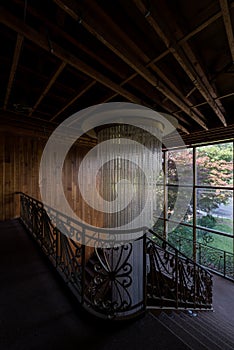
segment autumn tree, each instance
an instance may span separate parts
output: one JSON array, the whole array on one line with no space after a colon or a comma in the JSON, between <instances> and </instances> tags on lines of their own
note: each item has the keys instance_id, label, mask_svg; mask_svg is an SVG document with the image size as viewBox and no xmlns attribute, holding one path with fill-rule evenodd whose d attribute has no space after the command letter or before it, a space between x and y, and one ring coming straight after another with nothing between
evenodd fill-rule
<instances>
[{"instance_id":1,"label":"autumn tree","mask_svg":"<svg viewBox=\"0 0 234 350\"><path fill-rule=\"evenodd\" d=\"M221 144L204 147L197 148L197 179L198 185L210 186L215 187L225 187L233 185L233 153L232 144L226 143L228 144ZM215 188L213 189L198 189L198 208L207 212L209 212L213 209L218 208L220 204L226 204L229 202L229 198L232 196L232 192L224 189Z\"/></svg>"}]
</instances>

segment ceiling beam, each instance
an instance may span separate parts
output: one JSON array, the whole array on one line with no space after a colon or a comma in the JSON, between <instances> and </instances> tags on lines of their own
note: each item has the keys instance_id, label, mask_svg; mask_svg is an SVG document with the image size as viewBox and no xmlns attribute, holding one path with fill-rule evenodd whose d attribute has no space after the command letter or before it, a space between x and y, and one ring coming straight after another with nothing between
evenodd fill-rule
<instances>
[{"instance_id":1,"label":"ceiling beam","mask_svg":"<svg viewBox=\"0 0 234 350\"><path fill-rule=\"evenodd\" d=\"M122 40L120 40L121 44L121 48L120 49L119 41L114 38L113 34L103 29L100 25L100 23L94 20L90 17L84 19L80 16L78 12L80 8L77 3L73 1L61 0L52 0L67 13L76 21L80 23L85 29L103 44L107 47L119 57L141 76L159 91L169 99L180 108L188 115L194 119L197 123L205 129L207 129L207 127L201 118L196 115L184 101L180 98L161 81L152 74L137 58L137 57L130 53L130 51L123 46ZM128 47L132 48L136 46L117 25L108 17L104 16L104 14L95 1L92 6L95 6L95 12L99 12L105 18L105 22L108 26L117 30L119 36L124 37L124 41L127 41Z\"/></svg>"},{"instance_id":2,"label":"ceiling beam","mask_svg":"<svg viewBox=\"0 0 234 350\"><path fill-rule=\"evenodd\" d=\"M91 83L85 84L85 85L77 95L73 98L61 109L50 119L50 122L54 121L56 118L70 106L75 102L83 95L93 86L96 84L96 81L92 81Z\"/></svg>"},{"instance_id":3,"label":"ceiling beam","mask_svg":"<svg viewBox=\"0 0 234 350\"><path fill-rule=\"evenodd\" d=\"M177 112L182 112L181 108L179 111L175 112L174 112L165 105L164 102L166 102L166 100L169 100L168 97L164 97L166 98L162 101L162 104L160 101L156 101L156 102L170 113L177 117L177 119L181 120L183 122L188 125L191 125L188 120L180 116ZM133 74L124 80L120 83L120 86L123 86L127 83L133 79L137 76L137 73L133 73ZM109 95L104 101L101 101L104 103L108 102L114 98L118 96L118 94L116 93ZM199 110L194 106L190 102L189 107L194 109L195 111L199 113ZM185 97L188 97L195 89L196 91L196 87L195 87L186 95L189 95ZM148 63L145 67L149 67L151 64L152 63Z\"/></svg>"},{"instance_id":4,"label":"ceiling beam","mask_svg":"<svg viewBox=\"0 0 234 350\"><path fill-rule=\"evenodd\" d=\"M174 112L169 108L165 105L163 105L163 107L166 111L172 115L173 115L178 119L184 123L190 126L189 120L184 118L178 114L180 113ZM111 95L107 97L103 100L102 98L102 101L99 103L106 103L110 101L114 98L118 96L118 94L111 94ZM177 128L187 134L191 133L185 128L185 127L180 124L178 124ZM121 86L125 84L130 80L131 80L131 76L124 81L120 83ZM159 104L157 105L161 105L160 101L155 101ZM146 105L148 107L152 109L152 106Z\"/></svg>"},{"instance_id":5,"label":"ceiling beam","mask_svg":"<svg viewBox=\"0 0 234 350\"><path fill-rule=\"evenodd\" d=\"M180 45L184 43L205 29L210 25L216 21L222 16L222 12L220 11L218 12L203 22L197 27L194 29L177 41L178 44ZM152 64L157 62L162 59L168 54L171 52L169 51L171 50L167 49L166 50L156 57L151 61ZM232 1L229 6L231 8L229 9L234 8L234 1Z\"/></svg>"},{"instance_id":6,"label":"ceiling beam","mask_svg":"<svg viewBox=\"0 0 234 350\"><path fill-rule=\"evenodd\" d=\"M81 49L96 60L102 64L106 64L107 68L114 71L115 67L102 59L99 55L97 55L92 51L78 41L67 33L63 31L60 27L51 22L43 16L43 15L38 9L34 9L31 5L27 8L27 12L31 14L32 16L37 18L41 20L45 23L47 27L57 33L66 40L73 44ZM203 22L198 26L187 34L177 41L178 44L182 44L203 30L216 21L222 16L222 12L220 11L215 14ZM161 60L171 52L167 48L166 50L153 59L151 61L147 66L148 67ZM14 0L14 2L23 7L24 7L24 1L20 0ZM234 0L229 5L230 9L234 8ZM117 69L114 73L118 73Z\"/></svg>"},{"instance_id":7,"label":"ceiling beam","mask_svg":"<svg viewBox=\"0 0 234 350\"><path fill-rule=\"evenodd\" d=\"M220 6L222 11L223 19L227 36L230 50L232 58L232 62L234 63L234 42L233 29L231 19L228 2L227 0L219 0Z\"/></svg>"},{"instance_id":8,"label":"ceiling beam","mask_svg":"<svg viewBox=\"0 0 234 350\"><path fill-rule=\"evenodd\" d=\"M82 72L88 76L95 80L124 97L130 101L139 104L143 104L143 101L118 85L102 74L69 52L58 45L54 42L51 42L51 46L53 47L53 53L51 53L50 46L46 37L27 25L2 7L0 7L0 22L23 36L32 42L36 45L49 52L58 58L71 66L77 70Z\"/></svg>"},{"instance_id":9,"label":"ceiling beam","mask_svg":"<svg viewBox=\"0 0 234 350\"><path fill-rule=\"evenodd\" d=\"M155 14L149 13L148 17L145 17L148 22L170 51L180 65L204 98L209 104L219 119L220 119L224 126L228 126L227 125L225 118L222 112L212 96L212 95L216 95L213 88L208 81L208 80L196 57L188 43L186 41L183 45L186 49L186 55L176 40L170 32L169 29L163 21L161 17L157 16L157 20ZM148 10L146 6L142 0L132 0L144 16ZM181 36L183 36L181 29L177 26L177 31L179 31ZM197 73L198 65L200 75ZM205 80L206 84L203 83Z\"/></svg>"},{"instance_id":10,"label":"ceiling beam","mask_svg":"<svg viewBox=\"0 0 234 350\"><path fill-rule=\"evenodd\" d=\"M192 106L192 102L188 99L189 95L184 96L179 88L164 74L162 70L155 66L155 64L151 64L146 66L150 66L152 69L166 84L177 96L183 100L185 104L186 104L190 107ZM196 114L197 115L203 119L205 120L206 119L200 111L196 108L194 110ZM165 100L168 100L168 96L166 96ZM196 90L196 87L195 88Z\"/></svg>"},{"instance_id":11,"label":"ceiling beam","mask_svg":"<svg viewBox=\"0 0 234 350\"><path fill-rule=\"evenodd\" d=\"M17 38L15 47L13 59L10 73L5 98L4 102L3 109L6 110L8 102L11 92L12 87L19 60L22 46L24 39L23 35L19 34L17 34Z\"/></svg>"},{"instance_id":12,"label":"ceiling beam","mask_svg":"<svg viewBox=\"0 0 234 350\"><path fill-rule=\"evenodd\" d=\"M40 96L35 104L32 108L29 114L29 117L32 116L33 112L37 109L38 106L46 95L53 85L58 77L62 72L66 66L66 63L64 62L62 62L57 70L50 80Z\"/></svg>"},{"instance_id":13,"label":"ceiling beam","mask_svg":"<svg viewBox=\"0 0 234 350\"><path fill-rule=\"evenodd\" d=\"M61 27L50 21L49 19L45 18L44 14L39 9L35 9L33 6L33 1L27 8L27 13L28 13L33 17L38 19L43 22L51 33L51 38L55 35L60 37L81 50L86 54L91 57L96 61L103 65L109 70L123 79L124 79L124 77L120 70L117 69L115 65L114 65L110 62L100 55L97 54L95 50L91 50L87 45L85 45L80 41L73 37L68 33L64 31ZM24 1L20 0L14 0L15 4L16 3L23 8L24 6ZM65 15L64 11L59 8L58 6L58 10L63 11L61 12Z\"/></svg>"},{"instance_id":14,"label":"ceiling beam","mask_svg":"<svg viewBox=\"0 0 234 350\"><path fill-rule=\"evenodd\" d=\"M195 90L196 92L196 87L194 86L186 95L186 97L189 97Z\"/></svg>"},{"instance_id":15,"label":"ceiling beam","mask_svg":"<svg viewBox=\"0 0 234 350\"><path fill-rule=\"evenodd\" d=\"M181 130L182 132L188 135L191 133L184 127L180 124L178 124L177 127L177 129Z\"/></svg>"},{"instance_id":16,"label":"ceiling beam","mask_svg":"<svg viewBox=\"0 0 234 350\"><path fill-rule=\"evenodd\" d=\"M227 94L226 94L218 97L216 100L216 101L224 99L229 97L234 96L234 92L232 92ZM204 106L202 105L206 105L209 103L206 101L203 102L198 104L196 104L190 107L193 109L197 107ZM180 111L176 111L178 112L182 112L182 110L178 110Z\"/></svg>"}]
</instances>

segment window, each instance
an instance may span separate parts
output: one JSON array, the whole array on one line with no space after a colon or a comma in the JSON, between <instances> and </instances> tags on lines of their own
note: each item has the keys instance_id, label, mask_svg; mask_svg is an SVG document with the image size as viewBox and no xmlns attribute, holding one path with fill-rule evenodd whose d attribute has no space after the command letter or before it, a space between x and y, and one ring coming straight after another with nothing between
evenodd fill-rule
<instances>
[{"instance_id":1,"label":"window","mask_svg":"<svg viewBox=\"0 0 234 350\"><path fill-rule=\"evenodd\" d=\"M164 183L164 196L165 200L164 211L160 218L155 225L155 230L162 234L175 246L182 252L202 263L234 279L234 251L233 226L233 142L223 142L223 143L193 147L185 149L163 151L163 157L165 173L165 178L160 182Z\"/></svg>"}]
</instances>

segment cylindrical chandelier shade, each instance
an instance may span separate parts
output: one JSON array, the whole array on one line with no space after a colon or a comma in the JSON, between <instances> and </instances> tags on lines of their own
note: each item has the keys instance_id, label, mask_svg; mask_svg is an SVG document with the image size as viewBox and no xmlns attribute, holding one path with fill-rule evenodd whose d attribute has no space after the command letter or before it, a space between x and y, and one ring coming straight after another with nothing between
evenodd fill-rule
<instances>
[{"instance_id":1,"label":"cylindrical chandelier shade","mask_svg":"<svg viewBox=\"0 0 234 350\"><path fill-rule=\"evenodd\" d=\"M101 159L103 165L99 171L99 180L100 178L99 191L101 196L106 202L104 220L104 227L115 228L127 227L129 229L136 227L136 221L139 228L145 226L151 227L153 218L152 214L156 207L156 185L162 162L161 153L161 148L162 128L160 123L152 123L155 125L144 126L144 129L129 124L118 124L103 126L97 133L98 144L103 144L98 155Z\"/></svg>"}]
</instances>

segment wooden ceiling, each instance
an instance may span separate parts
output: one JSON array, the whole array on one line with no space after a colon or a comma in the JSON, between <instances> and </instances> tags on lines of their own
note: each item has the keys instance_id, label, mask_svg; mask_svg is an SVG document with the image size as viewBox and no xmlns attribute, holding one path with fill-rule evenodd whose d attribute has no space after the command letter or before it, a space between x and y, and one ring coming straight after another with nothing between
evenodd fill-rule
<instances>
[{"instance_id":1,"label":"wooden ceiling","mask_svg":"<svg viewBox=\"0 0 234 350\"><path fill-rule=\"evenodd\" d=\"M218 0L92 0L2 0L0 11L0 34L1 40L0 63L0 103L1 125L48 134L61 122L76 111L95 104L114 101L128 101L144 105L158 111L170 113L178 119L179 123L178 129L185 140L201 141L206 137L211 140L233 136L234 126L233 112L234 108L234 1Z\"/></svg>"}]
</instances>

